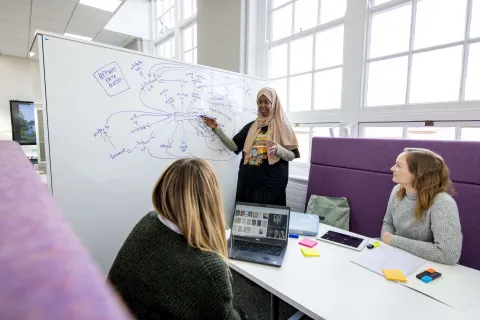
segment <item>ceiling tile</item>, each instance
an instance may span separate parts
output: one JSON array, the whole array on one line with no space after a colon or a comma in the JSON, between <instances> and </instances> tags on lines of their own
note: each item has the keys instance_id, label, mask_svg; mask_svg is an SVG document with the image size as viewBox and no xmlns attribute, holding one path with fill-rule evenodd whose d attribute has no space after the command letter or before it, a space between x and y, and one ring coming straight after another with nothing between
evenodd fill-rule
<instances>
[{"instance_id":1,"label":"ceiling tile","mask_svg":"<svg viewBox=\"0 0 480 320\"><path fill-rule=\"evenodd\" d=\"M8 1L17 3L26 4L30 6L30 2L32 1L28 0L6 0Z\"/></svg>"},{"instance_id":2,"label":"ceiling tile","mask_svg":"<svg viewBox=\"0 0 480 320\"><path fill-rule=\"evenodd\" d=\"M88 20L74 17L73 16L66 30L67 33L93 38L102 30L106 23L101 22Z\"/></svg>"},{"instance_id":3,"label":"ceiling tile","mask_svg":"<svg viewBox=\"0 0 480 320\"><path fill-rule=\"evenodd\" d=\"M103 22L104 22L106 25L113 16L113 13L106 11L87 6L80 4L76 7L73 17L79 18L96 21Z\"/></svg>"},{"instance_id":4,"label":"ceiling tile","mask_svg":"<svg viewBox=\"0 0 480 320\"><path fill-rule=\"evenodd\" d=\"M26 3L16 1L6 0L0 0L0 20L2 20L15 23L28 25L30 16L30 0Z\"/></svg>"},{"instance_id":5,"label":"ceiling tile","mask_svg":"<svg viewBox=\"0 0 480 320\"><path fill-rule=\"evenodd\" d=\"M76 4L75 2L71 2L64 0L33 0L32 10L31 25L36 26L41 29L47 31L62 29L62 34L65 29L68 22L75 8Z\"/></svg>"},{"instance_id":6,"label":"ceiling tile","mask_svg":"<svg viewBox=\"0 0 480 320\"><path fill-rule=\"evenodd\" d=\"M10 36L8 35L17 36L21 36L29 38L28 37L28 26L26 25L4 21L0 21L0 36Z\"/></svg>"}]
</instances>

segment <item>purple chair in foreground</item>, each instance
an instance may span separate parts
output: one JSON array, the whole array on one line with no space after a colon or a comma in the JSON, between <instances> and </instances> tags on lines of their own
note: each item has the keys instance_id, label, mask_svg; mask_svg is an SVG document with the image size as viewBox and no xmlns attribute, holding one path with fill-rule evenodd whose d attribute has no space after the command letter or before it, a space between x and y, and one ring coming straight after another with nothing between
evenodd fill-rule
<instances>
[{"instance_id":1,"label":"purple chair in foreground","mask_svg":"<svg viewBox=\"0 0 480 320\"><path fill-rule=\"evenodd\" d=\"M445 160L451 171L450 177L454 183L457 194L454 198L458 205L462 227L463 239L462 255L459 264L480 270L480 142L450 141L391 140L381 139L325 138L313 138L310 173L308 182L307 199L313 194L318 195L336 197L347 197L350 207L350 231L371 237L379 237L390 193L394 185L390 169L395 162L397 156L407 147L427 148L441 155Z\"/></svg>"},{"instance_id":2,"label":"purple chair in foreground","mask_svg":"<svg viewBox=\"0 0 480 320\"><path fill-rule=\"evenodd\" d=\"M18 144L12 141L0 141L0 319L31 319L40 320L67 319L71 320L82 319L114 319L119 320L131 318L123 305L106 283L105 278L99 271L69 226L63 218L56 204Z\"/></svg>"}]
</instances>

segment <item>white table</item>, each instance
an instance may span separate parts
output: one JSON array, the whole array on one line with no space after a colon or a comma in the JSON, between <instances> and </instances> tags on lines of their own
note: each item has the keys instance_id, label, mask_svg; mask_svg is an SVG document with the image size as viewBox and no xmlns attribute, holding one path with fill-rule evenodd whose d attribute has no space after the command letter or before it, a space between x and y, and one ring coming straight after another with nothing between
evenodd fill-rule
<instances>
[{"instance_id":1,"label":"white table","mask_svg":"<svg viewBox=\"0 0 480 320\"><path fill-rule=\"evenodd\" d=\"M477 288L472 299L472 303L466 312L461 312L425 295L394 282L388 281L383 277L359 266L351 262L361 252L320 241L316 247L321 256L317 258L305 258L300 251L299 239L290 238L283 266L279 268L235 260L229 260L230 267L304 313L314 319L343 320L359 319L372 320L401 320L450 319L455 320L480 319L480 271L461 266L455 266L456 272L469 277ZM339 230L320 224L320 231L327 229Z\"/></svg>"}]
</instances>

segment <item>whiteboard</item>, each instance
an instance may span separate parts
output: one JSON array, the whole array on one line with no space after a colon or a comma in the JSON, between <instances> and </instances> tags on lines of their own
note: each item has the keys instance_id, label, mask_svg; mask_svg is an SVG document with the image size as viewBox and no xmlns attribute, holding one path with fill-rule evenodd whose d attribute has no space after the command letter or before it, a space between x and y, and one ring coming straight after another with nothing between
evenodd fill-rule
<instances>
[{"instance_id":1,"label":"whiteboard","mask_svg":"<svg viewBox=\"0 0 480 320\"><path fill-rule=\"evenodd\" d=\"M49 186L66 217L103 271L107 272L126 237L139 219L152 210L151 193L158 176L176 159L190 157L206 159L213 165L219 179L227 224L231 223L240 157L226 149L213 132L202 123L201 114L215 117L226 134L231 137L256 117L256 94L266 81L212 68L167 60L141 53L98 44L68 39L56 35L44 34L38 37L45 109L47 160L49 164Z\"/></svg>"}]
</instances>

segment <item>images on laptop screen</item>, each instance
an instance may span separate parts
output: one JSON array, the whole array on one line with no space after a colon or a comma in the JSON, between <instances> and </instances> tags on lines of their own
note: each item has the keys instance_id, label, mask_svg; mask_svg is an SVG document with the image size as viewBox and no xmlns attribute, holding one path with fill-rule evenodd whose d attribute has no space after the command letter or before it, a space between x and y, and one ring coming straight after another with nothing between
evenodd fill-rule
<instances>
[{"instance_id":1,"label":"images on laptop screen","mask_svg":"<svg viewBox=\"0 0 480 320\"><path fill-rule=\"evenodd\" d=\"M265 238L282 240L286 240L288 236L287 223L289 209L250 206L244 205L237 205L236 207L232 231L233 235L260 238Z\"/></svg>"}]
</instances>

